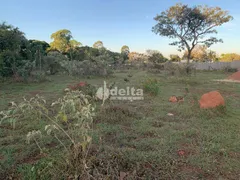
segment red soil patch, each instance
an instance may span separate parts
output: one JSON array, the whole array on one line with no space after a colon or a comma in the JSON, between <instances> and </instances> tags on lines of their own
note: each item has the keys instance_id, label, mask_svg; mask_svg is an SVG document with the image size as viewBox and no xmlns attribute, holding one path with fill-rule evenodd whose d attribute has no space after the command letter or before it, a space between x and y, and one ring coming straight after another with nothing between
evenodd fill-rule
<instances>
[{"instance_id":1,"label":"red soil patch","mask_svg":"<svg viewBox=\"0 0 240 180\"><path fill-rule=\"evenodd\" d=\"M57 146L57 143L52 142L45 145L49 148L53 148Z\"/></svg>"},{"instance_id":2,"label":"red soil patch","mask_svg":"<svg viewBox=\"0 0 240 180\"><path fill-rule=\"evenodd\" d=\"M30 164L34 164L35 163L42 158L46 157L47 155L43 153L41 154L36 155L38 156L33 157L29 157L24 159L22 163Z\"/></svg>"},{"instance_id":3,"label":"red soil patch","mask_svg":"<svg viewBox=\"0 0 240 180\"><path fill-rule=\"evenodd\" d=\"M228 77L228 79L240 81L240 71L237 72Z\"/></svg>"}]
</instances>

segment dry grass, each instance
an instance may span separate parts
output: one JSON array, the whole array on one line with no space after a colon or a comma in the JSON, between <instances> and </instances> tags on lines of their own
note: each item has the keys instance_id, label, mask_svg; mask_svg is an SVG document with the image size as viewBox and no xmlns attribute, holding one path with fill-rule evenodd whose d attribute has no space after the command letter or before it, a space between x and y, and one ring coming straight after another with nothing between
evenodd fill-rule
<instances>
[{"instance_id":1,"label":"dry grass","mask_svg":"<svg viewBox=\"0 0 240 180\"><path fill-rule=\"evenodd\" d=\"M93 144L90 149L88 159L89 168L83 179L118 179L122 173L126 179L240 179L239 169L240 165L240 157L239 153L240 145L239 141L240 135L239 131L240 127L240 84L235 83L216 82L212 79L223 79L228 76L221 72L198 72L195 76L183 78L167 78L163 75L137 71L118 72L106 81L110 83L115 82L117 86L141 86L142 79L155 78L160 82L160 93L156 96L144 95L144 101L122 102L107 102L103 107L97 106L97 113L94 119ZM60 158L66 157L55 141L48 138L43 139L42 143L46 148L47 156L40 156L38 149L34 146L25 146L25 132L43 127L46 125L34 121L30 122L23 122L13 130L6 124L0 125L0 147L1 177L13 177L21 179L58 179L63 176L66 178L72 176L74 168L67 167L63 164L53 164ZM82 79L54 76L53 81L42 84L29 84L28 86L20 84L4 84L1 88L1 98L0 109L6 108L8 102L24 95L28 95L33 91L39 91L48 99L57 99L62 93L62 89L72 83L83 81L93 84L101 84L103 78ZM226 108L219 108L215 110L200 110L197 101L202 94L214 90L219 90L226 100ZM168 98L173 95L184 96L184 102L175 104L168 102ZM51 165L60 170L55 172L55 177L49 177ZM132 74L129 82L123 82L127 74ZM167 116L170 112L174 116ZM43 172L38 175L38 171Z\"/></svg>"}]
</instances>

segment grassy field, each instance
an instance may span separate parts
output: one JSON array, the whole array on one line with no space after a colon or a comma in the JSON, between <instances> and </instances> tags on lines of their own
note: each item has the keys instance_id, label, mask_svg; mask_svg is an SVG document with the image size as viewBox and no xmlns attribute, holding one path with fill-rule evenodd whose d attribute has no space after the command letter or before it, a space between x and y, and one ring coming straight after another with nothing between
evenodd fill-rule
<instances>
[{"instance_id":1,"label":"grassy field","mask_svg":"<svg viewBox=\"0 0 240 180\"><path fill-rule=\"evenodd\" d=\"M98 158L106 161L106 174L110 179L118 179L120 171L126 173L126 179L240 179L240 96L240 83L213 82L214 79L222 79L229 75L222 72L197 72L196 76L188 77L167 77L162 74L153 74L143 71L129 71L124 72L117 72L110 78L94 78L82 79L57 75L51 77L51 82L26 84L8 82L0 84L0 110L6 109L10 101L20 102L22 97L31 97L37 94L44 96L50 102L64 95L63 90L67 85L86 80L90 84L102 86L105 79L108 84L115 82L117 87L124 87L128 86L141 87L144 80L150 78L154 78L158 80L159 93L155 96L144 92L144 100L138 101L107 101L103 107L98 106L96 114L94 118L93 145L97 150L95 154ZM46 121L25 121L16 122L16 130L12 129L10 124L4 122L0 126L0 160L1 164L0 177L13 177L21 179L39 179L39 170L42 174L47 173L48 166L45 164L62 151L62 147L49 137L43 138L41 145L46 147L48 153L41 155L35 144L26 145L26 134L30 131L44 128ZM226 108L218 108L214 110L200 110L198 102L201 95L212 90L218 90L226 100ZM171 103L167 101L171 95L184 96L184 102L178 103ZM170 112L174 116L167 116ZM130 73L132 77L126 77ZM128 82L123 80L129 78Z\"/></svg>"}]
</instances>

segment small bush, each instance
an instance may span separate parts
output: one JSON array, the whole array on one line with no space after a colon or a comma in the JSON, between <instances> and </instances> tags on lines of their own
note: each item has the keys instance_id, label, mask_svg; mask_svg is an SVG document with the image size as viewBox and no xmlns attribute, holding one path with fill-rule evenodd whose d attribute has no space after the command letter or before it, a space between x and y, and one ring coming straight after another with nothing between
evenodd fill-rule
<instances>
[{"instance_id":1,"label":"small bush","mask_svg":"<svg viewBox=\"0 0 240 180\"><path fill-rule=\"evenodd\" d=\"M107 76L113 72L111 71L106 63L102 61L90 61L92 60L77 61L73 60L75 61L65 61L61 63L61 65L70 75L77 76L87 76L91 75L94 76Z\"/></svg>"},{"instance_id":2,"label":"small bush","mask_svg":"<svg viewBox=\"0 0 240 180\"><path fill-rule=\"evenodd\" d=\"M20 78L21 76L22 81L27 82L29 79L31 75L31 73L34 67L34 62L31 62L27 60L22 60L22 64L19 68L18 66L18 69L16 73Z\"/></svg>"},{"instance_id":3,"label":"small bush","mask_svg":"<svg viewBox=\"0 0 240 180\"><path fill-rule=\"evenodd\" d=\"M148 60L148 61L154 63L152 64L162 63L166 62L168 59L163 56L162 53L159 52L155 50L147 50L147 54L149 55Z\"/></svg>"},{"instance_id":4,"label":"small bush","mask_svg":"<svg viewBox=\"0 0 240 180\"><path fill-rule=\"evenodd\" d=\"M194 64L183 64L185 63L179 64L173 63L169 61L165 63L164 68L164 69L167 73L167 75L174 76L184 76L194 74L196 73L196 67L195 69Z\"/></svg>"},{"instance_id":5,"label":"small bush","mask_svg":"<svg viewBox=\"0 0 240 180\"><path fill-rule=\"evenodd\" d=\"M158 80L156 79L152 79L150 78L148 79L143 82L143 88L145 92L150 93L150 94L155 96L158 95L160 90Z\"/></svg>"},{"instance_id":6,"label":"small bush","mask_svg":"<svg viewBox=\"0 0 240 180\"><path fill-rule=\"evenodd\" d=\"M238 71L238 69L237 68L225 67L224 70L226 72L232 72L233 73Z\"/></svg>"},{"instance_id":7,"label":"small bush","mask_svg":"<svg viewBox=\"0 0 240 180\"><path fill-rule=\"evenodd\" d=\"M92 97L95 96L97 90L95 86L93 86L90 84L86 82L80 82L80 83L72 85L69 85L68 88L74 91L78 90L79 91L83 92L83 93Z\"/></svg>"},{"instance_id":8,"label":"small bush","mask_svg":"<svg viewBox=\"0 0 240 180\"><path fill-rule=\"evenodd\" d=\"M28 80L32 82L37 82L38 83L43 82L50 81L50 80L46 74L46 73L42 71L43 72L39 71L36 71L31 73L31 78Z\"/></svg>"},{"instance_id":9,"label":"small bush","mask_svg":"<svg viewBox=\"0 0 240 180\"><path fill-rule=\"evenodd\" d=\"M56 74L58 72L68 72L68 70L65 66L65 64L67 64L69 62L67 57L65 57L65 56L58 52L49 52L48 55L43 58L43 66L44 64L43 68L46 72L49 71L51 75Z\"/></svg>"}]
</instances>

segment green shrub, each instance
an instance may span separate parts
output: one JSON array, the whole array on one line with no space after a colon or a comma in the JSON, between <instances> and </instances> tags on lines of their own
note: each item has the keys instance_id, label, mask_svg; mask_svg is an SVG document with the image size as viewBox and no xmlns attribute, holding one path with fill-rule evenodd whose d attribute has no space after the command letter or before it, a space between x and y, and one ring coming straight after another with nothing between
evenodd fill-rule
<instances>
[{"instance_id":1,"label":"green shrub","mask_svg":"<svg viewBox=\"0 0 240 180\"><path fill-rule=\"evenodd\" d=\"M226 72L232 72L233 73L238 71L238 69L237 68L225 67L224 70Z\"/></svg>"},{"instance_id":2,"label":"green shrub","mask_svg":"<svg viewBox=\"0 0 240 180\"><path fill-rule=\"evenodd\" d=\"M194 64L184 64L186 63L179 64L173 63L170 61L169 61L164 64L164 70L166 71L166 75L175 76L184 76L194 74L196 73L196 67L195 69Z\"/></svg>"},{"instance_id":3,"label":"green shrub","mask_svg":"<svg viewBox=\"0 0 240 180\"><path fill-rule=\"evenodd\" d=\"M77 84L70 85L67 87L74 91L78 90L79 91L83 92L83 93L92 97L94 97L96 93L97 90L96 87L86 82L81 82Z\"/></svg>"},{"instance_id":4,"label":"green shrub","mask_svg":"<svg viewBox=\"0 0 240 180\"><path fill-rule=\"evenodd\" d=\"M18 69L16 74L18 74L21 78L22 76L23 81L26 82L27 82L30 77L32 71L34 67L34 62L31 62L27 60L22 60L22 64Z\"/></svg>"},{"instance_id":5,"label":"green shrub","mask_svg":"<svg viewBox=\"0 0 240 180\"><path fill-rule=\"evenodd\" d=\"M38 83L43 82L50 81L50 80L46 74L46 73L42 71L43 72L39 71L34 71L36 72L31 73L31 77L32 77L31 81L33 82L37 82Z\"/></svg>"},{"instance_id":6,"label":"green shrub","mask_svg":"<svg viewBox=\"0 0 240 180\"><path fill-rule=\"evenodd\" d=\"M147 50L148 56L149 54L148 61L153 63L155 64L159 63L163 63L167 61L168 59L163 56L162 53L159 52L155 50Z\"/></svg>"},{"instance_id":7,"label":"green shrub","mask_svg":"<svg viewBox=\"0 0 240 180\"><path fill-rule=\"evenodd\" d=\"M143 82L143 88L145 92L150 93L150 94L155 96L159 94L160 90L158 81L159 80L150 78L146 80Z\"/></svg>"},{"instance_id":8,"label":"green shrub","mask_svg":"<svg viewBox=\"0 0 240 180\"><path fill-rule=\"evenodd\" d=\"M66 61L61 63L61 66L65 69L66 69L69 74L75 76L106 76L112 73L111 69L107 66L109 65L103 61L98 61L98 59L93 60L95 61L88 60L80 61Z\"/></svg>"},{"instance_id":9,"label":"green shrub","mask_svg":"<svg viewBox=\"0 0 240 180\"><path fill-rule=\"evenodd\" d=\"M61 54L62 53L56 52L49 52L48 55L43 58L43 68L45 72L49 71L51 75L56 74L58 72L68 72L68 68L65 67L65 64L68 64L69 61L68 58Z\"/></svg>"}]
</instances>

